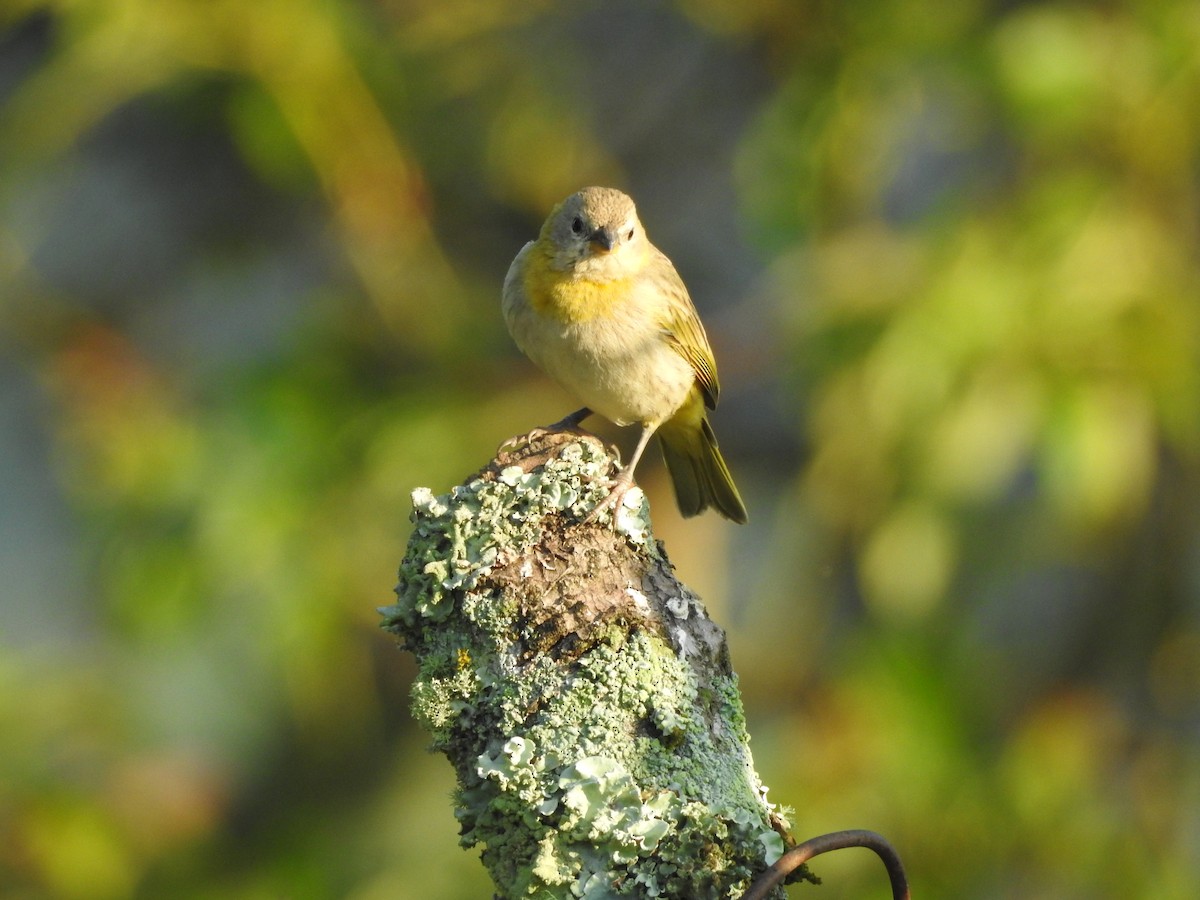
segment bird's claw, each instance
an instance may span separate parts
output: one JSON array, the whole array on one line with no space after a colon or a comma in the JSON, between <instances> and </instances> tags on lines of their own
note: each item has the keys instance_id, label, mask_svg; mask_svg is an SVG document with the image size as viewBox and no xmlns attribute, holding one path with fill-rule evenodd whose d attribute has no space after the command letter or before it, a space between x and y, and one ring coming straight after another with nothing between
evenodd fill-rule
<instances>
[{"instance_id":1,"label":"bird's claw","mask_svg":"<svg viewBox=\"0 0 1200 900\"><path fill-rule=\"evenodd\" d=\"M541 427L536 427L528 432L510 437L501 442L497 450L497 456L506 450L519 448L530 444L550 433L549 429Z\"/></svg>"},{"instance_id":2,"label":"bird's claw","mask_svg":"<svg viewBox=\"0 0 1200 900\"><path fill-rule=\"evenodd\" d=\"M501 443L497 451L497 455L507 448L514 448L528 445L548 435L578 428L579 424L591 414L591 410L587 408L582 408L547 426L538 426L523 434L516 435L507 439Z\"/></svg>"},{"instance_id":3,"label":"bird's claw","mask_svg":"<svg viewBox=\"0 0 1200 900\"><path fill-rule=\"evenodd\" d=\"M607 509L615 520L616 511L623 501L626 495L634 485L632 479L619 478L606 497L599 501L583 519L584 524L592 524L598 521L600 514Z\"/></svg>"}]
</instances>

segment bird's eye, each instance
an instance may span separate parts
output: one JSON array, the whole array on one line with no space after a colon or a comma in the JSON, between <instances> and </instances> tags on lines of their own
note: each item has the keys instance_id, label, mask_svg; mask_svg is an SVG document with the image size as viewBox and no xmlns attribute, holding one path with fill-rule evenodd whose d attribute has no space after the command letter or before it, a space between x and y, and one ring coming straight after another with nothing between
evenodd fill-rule
<instances>
[{"instance_id":1,"label":"bird's eye","mask_svg":"<svg viewBox=\"0 0 1200 900\"><path fill-rule=\"evenodd\" d=\"M632 240L634 236L635 232L635 228L630 227L625 236L627 240Z\"/></svg>"},{"instance_id":2,"label":"bird's eye","mask_svg":"<svg viewBox=\"0 0 1200 900\"><path fill-rule=\"evenodd\" d=\"M582 219L577 216L572 220L571 227L572 232L577 235L582 234L584 228Z\"/></svg>"}]
</instances>

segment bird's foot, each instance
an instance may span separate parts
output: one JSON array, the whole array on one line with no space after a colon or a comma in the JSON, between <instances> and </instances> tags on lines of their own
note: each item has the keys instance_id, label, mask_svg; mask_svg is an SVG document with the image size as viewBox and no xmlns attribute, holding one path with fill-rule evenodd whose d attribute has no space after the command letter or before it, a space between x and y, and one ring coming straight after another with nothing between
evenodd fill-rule
<instances>
[{"instance_id":1,"label":"bird's foot","mask_svg":"<svg viewBox=\"0 0 1200 900\"><path fill-rule=\"evenodd\" d=\"M595 523L603 511L607 509L615 522L616 511L622 503L626 495L635 485L631 473L623 470L618 476L607 496L598 502L594 508L584 517L583 522L589 524Z\"/></svg>"},{"instance_id":2,"label":"bird's foot","mask_svg":"<svg viewBox=\"0 0 1200 900\"><path fill-rule=\"evenodd\" d=\"M502 442L498 449L498 453L508 448L520 447L534 442L550 434L577 429L582 421L593 413L589 408L582 408L549 425L536 427L526 433L513 436Z\"/></svg>"}]
</instances>

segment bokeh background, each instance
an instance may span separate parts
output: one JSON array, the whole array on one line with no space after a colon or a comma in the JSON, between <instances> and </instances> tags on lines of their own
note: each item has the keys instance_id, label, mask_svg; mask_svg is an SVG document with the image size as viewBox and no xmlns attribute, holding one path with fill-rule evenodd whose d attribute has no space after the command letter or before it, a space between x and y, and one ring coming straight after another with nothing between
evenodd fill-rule
<instances>
[{"instance_id":1,"label":"bokeh background","mask_svg":"<svg viewBox=\"0 0 1200 900\"><path fill-rule=\"evenodd\" d=\"M729 632L760 772L802 837L846 827L872 827L894 840L922 898L1197 898L1200 886L1200 5L1191 0L1076 2L694 0L555 3L507 0L8 0L0 9L0 893L6 897L477 898L491 895L476 854L457 847L449 764L429 753L406 708L412 661L376 626L407 537L410 490L446 490L484 464L503 439L575 407L512 348L498 309L506 265L557 199L590 182L630 190L654 241L675 260L709 329L725 387L714 425L751 510L750 526L678 518L657 458L639 471L674 563ZM791 896L885 898L883 871L867 851L843 851L814 864L826 886L791 888Z\"/></svg>"}]
</instances>

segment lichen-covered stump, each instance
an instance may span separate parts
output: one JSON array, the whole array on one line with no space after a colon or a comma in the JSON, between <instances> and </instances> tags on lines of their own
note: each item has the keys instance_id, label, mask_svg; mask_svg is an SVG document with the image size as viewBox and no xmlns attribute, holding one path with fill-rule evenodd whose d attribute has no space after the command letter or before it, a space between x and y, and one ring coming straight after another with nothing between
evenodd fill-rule
<instances>
[{"instance_id":1,"label":"lichen-covered stump","mask_svg":"<svg viewBox=\"0 0 1200 900\"><path fill-rule=\"evenodd\" d=\"M506 451L476 477L439 498L423 488L413 492L415 530L401 566L397 605L382 609L386 624L416 656L421 670L413 689L413 711L458 773L457 812L464 847L483 845L482 858L502 897L614 897L735 898L785 850L786 822L770 803L752 765L743 712L723 633L708 617L698 599L677 581L650 529L648 509L640 490L630 491L610 522L584 523L585 515L605 496L617 463L598 439L576 433L553 433Z\"/></svg>"}]
</instances>

